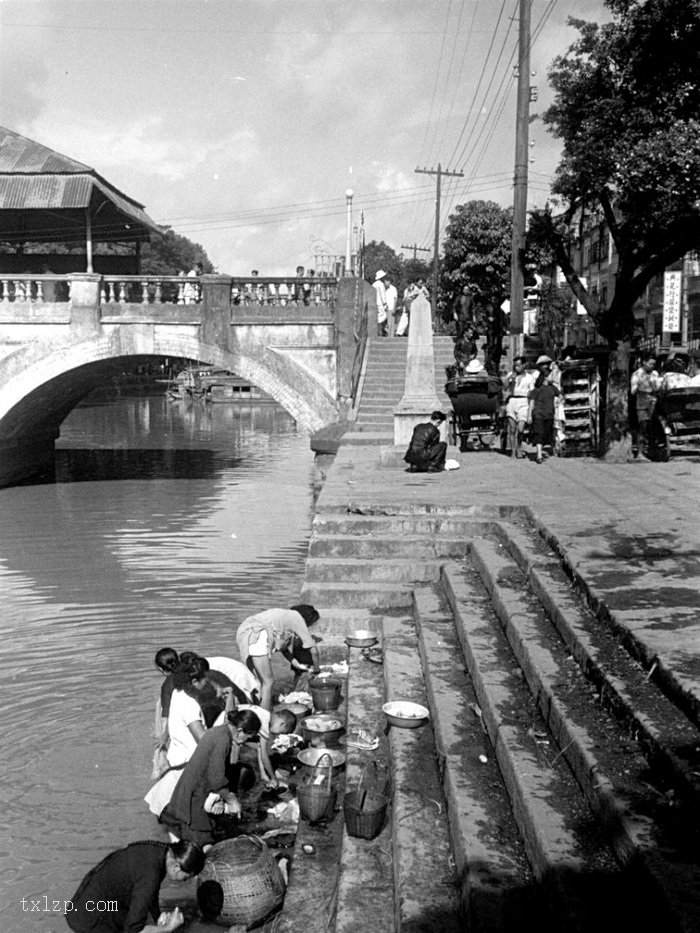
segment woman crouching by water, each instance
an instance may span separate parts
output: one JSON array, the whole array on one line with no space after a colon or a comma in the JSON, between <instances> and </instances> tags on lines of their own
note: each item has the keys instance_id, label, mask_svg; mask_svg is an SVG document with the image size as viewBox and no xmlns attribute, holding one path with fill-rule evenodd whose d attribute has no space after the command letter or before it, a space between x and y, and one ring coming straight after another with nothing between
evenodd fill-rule
<instances>
[{"instance_id":1,"label":"woman crouching by water","mask_svg":"<svg viewBox=\"0 0 700 933\"><path fill-rule=\"evenodd\" d=\"M259 733L261 726L259 717L250 710L237 710L226 714L224 725L213 727L204 734L182 772L169 802L158 818L175 837L189 840L203 846L213 843L216 823L214 817L221 814L240 815L241 808L237 793L252 786L256 779L252 768L238 762L239 747Z\"/></svg>"},{"instance_id":2,"label":"woman crouching by water","mask_svg":"<svg viewBox=\"0 0 700 933\"><path fill-rule=\"evenodd\" d=\"M132 843L109 854L85 876L72 899L72 909L66 912L67 925L76 933L124 933L129 930L144 933L160 933L177 929L183 924L184 918L179 908L161 914L159 907L159 890L164 878L174 881L185 881L200 873L206 859L201 848L193 842L181 841L171 844L149 840Z\"/></svg>"}]
</instances>

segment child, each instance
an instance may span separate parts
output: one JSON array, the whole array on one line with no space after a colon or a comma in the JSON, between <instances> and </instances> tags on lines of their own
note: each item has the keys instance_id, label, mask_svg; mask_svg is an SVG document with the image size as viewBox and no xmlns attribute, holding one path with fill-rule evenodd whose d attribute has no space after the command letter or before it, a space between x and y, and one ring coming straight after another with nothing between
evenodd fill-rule
<instances>
[{"instance_id":1,"label":"child","mask_svg":"<svg viewBox=\"0 0 700 933\"><path fill-rule=\"evenodd\" d=\"M275 739L279 736L293 733L297 725L297 718L290 710L282 709L271 713L259 706L250 706L242 705L238 709L250 709L259 719L261 724L258 734L258 762L262 779L272 788L278 787L279 783L275 773L275 768L271 760Z\"/></svg>"}]
</instances>

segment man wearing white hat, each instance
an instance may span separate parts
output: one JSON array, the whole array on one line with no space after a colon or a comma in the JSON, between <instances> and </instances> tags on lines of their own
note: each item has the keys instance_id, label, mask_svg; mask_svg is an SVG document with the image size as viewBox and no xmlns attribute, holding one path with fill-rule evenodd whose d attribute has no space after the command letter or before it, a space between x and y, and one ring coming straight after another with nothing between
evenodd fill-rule
<instances>
[{"instance_id":1,"label":"man wearing white hat","mask_svg":"<svg viewBox=\"0 0 700 933\"><path fill-rule=\"evenodd\" d=\"M375 280L372 287L376 290L377 312L377 329L378 336L387 336L388 307L387 302L386 287L384 281L386 274L381 268L375 273Z\"/></svg>"}]
</instances>

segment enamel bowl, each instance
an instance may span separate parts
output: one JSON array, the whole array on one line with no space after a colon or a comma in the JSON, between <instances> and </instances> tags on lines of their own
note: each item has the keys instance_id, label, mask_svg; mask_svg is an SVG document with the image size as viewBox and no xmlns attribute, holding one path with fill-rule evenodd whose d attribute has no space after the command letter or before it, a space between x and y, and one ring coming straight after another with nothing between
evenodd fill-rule
<instances>
[{"instance_id":1,"label":"enamel bowl","mask_svg":"<svg viewBox=\"0 0 700 933\"><path fill-rule=\"evenodd\" d=\"M382 708L390 725L402 728L414 729L424 725L429 721L429 710L425 707L419 704L407 701L391 701L384 704Z\"/></svg>"}]
</instances>

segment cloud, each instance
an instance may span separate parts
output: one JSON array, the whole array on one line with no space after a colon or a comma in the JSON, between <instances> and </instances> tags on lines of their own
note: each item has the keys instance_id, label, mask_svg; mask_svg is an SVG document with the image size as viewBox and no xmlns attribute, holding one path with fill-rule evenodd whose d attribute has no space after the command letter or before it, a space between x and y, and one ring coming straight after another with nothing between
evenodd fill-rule
<instances>
[{"instance_id":1,"label":"cloud","mask_svg":"<svg viewBox=\"0 0 700 933\"><path fill-rule=\"evenodd\" d=\"M180 131L177 125L169 131L161 117L154 116L121 122L112 120L108 123L98 114L75 113L54 107L51 112L42 115L31 125L34 139L92 167L111 181L110 173L128 176L135 172L171 182L181 182L196 175L206 167L208 175L221 174L225 162L245 162L254 156L257 150L256 133L248 129L239 130L214 141L203 140Z\"/></svg>"}]
</instances>

